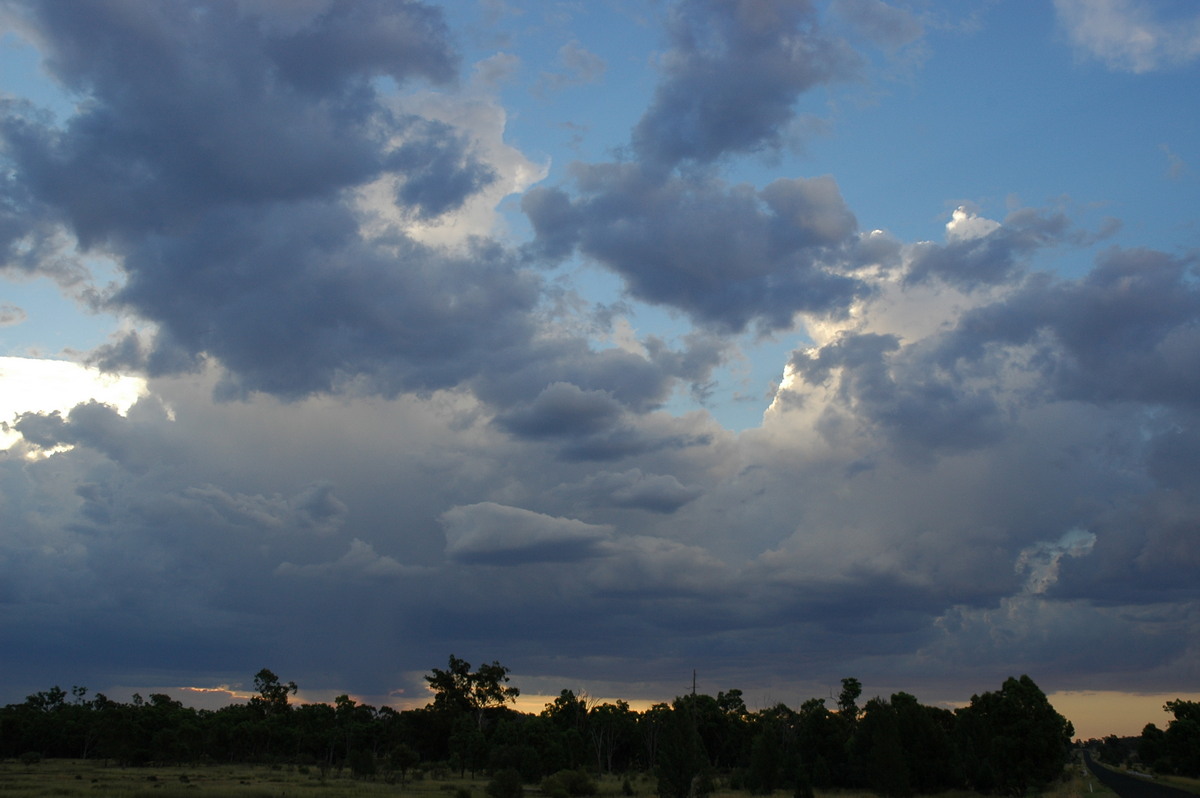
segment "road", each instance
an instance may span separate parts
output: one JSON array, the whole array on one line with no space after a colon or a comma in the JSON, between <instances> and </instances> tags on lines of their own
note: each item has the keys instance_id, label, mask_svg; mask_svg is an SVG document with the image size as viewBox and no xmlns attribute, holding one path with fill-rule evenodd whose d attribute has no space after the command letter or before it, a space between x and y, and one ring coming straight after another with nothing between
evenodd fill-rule
<instances>
[{"instance_id":1,"label":"road","mask_svg":"<svg viewBox=\"0 0 1200 798\"><path fill-rule=\"evenodd\" d=\"M1121 798L1184 798L1182 797L1195 798L1195 795L1186 791L1154 782L1150 780L1115 772L1092 762L1090 756L1085 753L1085 761L1097 780L1114 791Z\"/></svg>"}]
</instances>

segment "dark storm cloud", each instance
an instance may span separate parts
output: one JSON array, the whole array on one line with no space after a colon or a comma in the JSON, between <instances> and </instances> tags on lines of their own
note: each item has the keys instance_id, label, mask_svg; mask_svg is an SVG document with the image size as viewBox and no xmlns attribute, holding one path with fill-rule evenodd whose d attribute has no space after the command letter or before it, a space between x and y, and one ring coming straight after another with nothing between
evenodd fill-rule
<instances>
[{"instance_id":1,"label":"dark storm cloud","mask_svg":"<svg viewBox=\"0 0 1200 798\"><path fill-rule=\"evenodd\" d=\"M63 215L84 244L157 232L170 234L214 208L327 196L404 165L405 151L391 152L387 137L398 134L436 146L446 131L438 126L422 128L419 120L393 116L382 106L368 79L387 74L401 83L415 76L441 80L452 78L455 62L433 10L414 3L337 5L290 39L277 37L230 2L133 5L98 1L75 8L52 3L28 3L26 16L52 75L86 102L60 127L4 117L4 141L20 182L39 200ZM344 42L353 37L374 43L390 33L402 36L390 47L364 47L351 58L340 58L342 45L319 51L298 40L316 36ZM294 46L308 53L306 70L285 68L278 51ZM325 76L317 85L307 77L314 74Z\"/></svg>"},{"instance_id":2,"label":"dark storm cloud","mask_svg":"<svg viewBox=\"0 0 1200 798\"><path fill-rule=\"evenodd\" d=\"M513 433L532 438L555 437L593 433L610 427L621 415L621 406L604 392L583 390L569 383L554 383L541 392L535 400L523 408L511 410L497 417L497 423Z\"/></svg>"},{"instance_id":3,"label":"dark storm cloud","mask_svg":"<svg viewBox=\"0 0 1200 798\"><path fill-rule=\"evenodd\" d=\"M699 661L734 681L860 677L870 685L899 674L957 693L968 667L1086 668L1099 681L1185 659L1196 629L1200 312L1194 260L1145 250L1111 250L1081 279L1028 275L1038 250L1085 240L1057 213L1021 210L999 224L971 218L942 244L906 245L884 233L861 234L833 178L781 179L760 188L719 179L724 157L782 146L801 91L850 73L855 60L817 30L806 3L708 2L677 5L661 84L621 163L576 166L572 184L530 192L524 204L537 236L524 254L554 262L578 252L620 275L630 296L685 313L702 329L669 342L648 336L603 350L572 330L584 324L518 254L482 240L451 254L394 233L367 239L358 189L369 185L406 220L436 220L494 178L461 129L385 106L370 78L452 80L457 68L439 14L418 3L341 3L259 19L235 4L88 4L78 20L60 6L23 6L54 72L82 101L61 127L29 107L5 106L0 239L18 269L48 271L73 231L124 269L124 284L106 299L158 331L130 334L98 353L106 366L146 368L154 394L123 414L93 401L63 414L25 414L14 425L25 440L0 457L0 593L19 610L0 614L20 679L73 679L135 668L150 649L173 683L237 671L243 679L266 663L305 686L382 693L455 650L548 678L569 669L639 683L657 700ZM732 354L729 333L790 329L798 312L844 327L790 362L794 372L759 428L731 433L702 411L676 417L665 411L682 382L697 395ZM880 45L901 46L914 32L911 19L871 0L837 3ZM579 79L598 64L573 51Z\"/></svg>"},{"instance_id":4,"label":"dark storm cloud","mask_svg":"<svg viewBox=\"0 0 1200 798\"><path fill-rule=\"evenodd\" d=\"M809 0L784 0L768 3L751 0L687 0L672 6L667 24L671 47L661 58L664 77L649 108L633 130L632 145L639 159L669 169L684 160L707 164L727 154L752 152L782 147L798 96L812 87L853 76L860 63L858 56L841 42L823 35L818 29L816 14Z\"/></svg>"},{"instance_id":5,"label":"dark storm cloud","mask_svg":"<svg viewBox=\"0 0 1200 798\"><path fill-rule=\"evenodd\" d=\"M796 312L839 313L867 289L859 280L834 272L840 249L854 244L857 224L831 178L778 179L759 192L747 185L730 186L713 178L661 178L634 164L577 165L575 179L579 196L575 200L558 188L535 189L527 194L522 203L535 228L537 252L545 257L563 258L574 248L623 276L628 294L645 302L681 308L699 323L727 332L740 332L753 324L765 331L791 328Z\"/></svg>"},{"instance_id":6,"label":"dark storm cloud","mask_svg":"<svg viewBox=\"0 0 1200 798\"><path fill-rule=\"evenodd\" d=\"M487 244L456 260L400 237L371 243L362 237L351 191L380 178L391 178L402 213L423 220L453 209L494 179L494 172L471 153L466 137L446 124L391 110L377 95L371 78L452 80L457 64L438 11L418 3L335 3L294 31L282 31L226 2L136 5L99 2L71 10L57 3L21 5L24 23L42 48L50 74L81 97L77 112L58 127L45 118L11 110L0 121L5 156L11 166L2 231L8 248L59 218L86 245L101 244L119 258L127 280L108 305L157 323L157 337L131 335L100 352L99 361L108 368L140 367L155 375L197 369L205 357L215 358L231 372L225 395L264 391L290 397L331 390L364 374L367 388L389 394L453 385L481 370L487 351L527 341L531 328L525 317L537 301L538 285Z\"/></svg>"},{"instance_id":7,"label":"dark storm cloud","mask_svg":"<svg viewBox=\"0 0 1200 798\"><path fill-rule=\"evenodd\" d=\"M156 339L122 341L101 351L102 364L110 367L139 366L157 375L179 370L179 362L203 352L216 358L231 372L226 390L230 396L256 390L289 397L334 390L361 376L366 389L390 395L452 386L486 368L497 350L526 343L532 328L527 315L539 299L536 280L517 270L497 248L482 248L455 258L402 238L389 250L362 241L351 213L338 203L311 202L274 206L258 211L227 211L211 215L186 236L148 238L126 258L127 283L114 298L114 304L135 308L163 330Z\"/></svg>"},{"instance_id":8,"label":"dark storm cloud","mask_svg":"<svg viewBox=\"0 0 1200 798\"><path fill-rule=\"evenodd\" d=\"M256 645L229 635L231 624L255 638L275 625L265 614L268 605L257 595L280 550L295 551L337 530L344 510L324 483L315 483L290 496L224 488L213 484L180 482L178 468L168 466L149 471L123 469L132 458L126 452L157 437L152 424L141 423L143 430L110 430L110 437L125 437L125 445L104 444L125 461L117 464L84 444L47 460L22 462L21 456L0 458L0 479L7 502L3 510L3 581L22 604L20 618L8 613L1 624L9 641L23 640L8 651L13 672L30 668L62 678L79 678L68 671L83 668L82 676L105 678L107 669L154 668L182 672L192 668L224 670ZM95 407L71 414L63 438L98 438ZM18 630L30 623L44 630L30 637Z\"/></svg>"}]
</instances>

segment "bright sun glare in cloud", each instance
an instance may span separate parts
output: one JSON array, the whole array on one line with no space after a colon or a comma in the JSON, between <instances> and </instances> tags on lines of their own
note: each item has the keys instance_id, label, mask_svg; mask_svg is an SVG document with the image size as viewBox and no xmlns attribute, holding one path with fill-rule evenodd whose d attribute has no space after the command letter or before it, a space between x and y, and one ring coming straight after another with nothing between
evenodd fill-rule
<instances>
[{"instance_id":1,"label":"bright sun glare in cloud","mask_svg":"<svg viewBox=\"0 0 1200 798\"><path fill-rule=\"evenodd\" d=\"M10 426L20 414L30 412L51 413L57 411L65 415L76 405L93 400L115 407L122 414L147 392L145 380L139 377L105 374L96 369L69 361L13 357L0 357L0 423L0 450L9 448L22 437Z\"/></svg>"}]
</instances>

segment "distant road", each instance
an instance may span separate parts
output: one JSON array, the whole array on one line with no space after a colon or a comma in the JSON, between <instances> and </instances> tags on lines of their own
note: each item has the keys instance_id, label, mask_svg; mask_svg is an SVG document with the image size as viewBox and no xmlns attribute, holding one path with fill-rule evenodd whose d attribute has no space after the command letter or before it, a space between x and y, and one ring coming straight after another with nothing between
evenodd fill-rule
<instances>
[{"instance_id":1,"label":"distant road","mask_svg":"<svg viewBox=\"0 0 1200 798\"><path fill-rule=\"evenodd\" d=\"M1084 757L1089 768L1097 780L1114 791L1121 798L1180 798L1184 796L1195 798L1194 794L1180 789L1164 785L1150 780L1115 772L1092 762L1090 755L1085 752Z\"/></svg>"}]
</instances>

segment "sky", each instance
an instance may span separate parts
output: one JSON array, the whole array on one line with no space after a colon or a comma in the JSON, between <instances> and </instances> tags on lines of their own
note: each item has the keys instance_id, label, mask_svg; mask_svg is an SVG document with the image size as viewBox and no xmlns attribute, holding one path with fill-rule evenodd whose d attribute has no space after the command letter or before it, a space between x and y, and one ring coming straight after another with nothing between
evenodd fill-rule
<instances>
[{"instance_id":1,"label":"sky","mask_svg":"<svg viewBox=\"0 0 1200 798\"><path fill-rule=\"evenodd\" d=\"M500 660L532 702L566 688L639 702L667 700L688 690L742 689L751 708L834 695L842 677L858 677L868 697L903 690L930 704L958 704L1028 673L1085 736L1138 733L1171 697L1200 697L1200 78L1200 12L1188 0L909 0L518 1L268 0L47 2L0 0L0 513L0 703L60 683L125 698L135 690L223 700L243 693L264 666L317 701L345 692L371 704L424 705L423 675L455 655L475 664Z\"/></svg>"}]
</instances>

